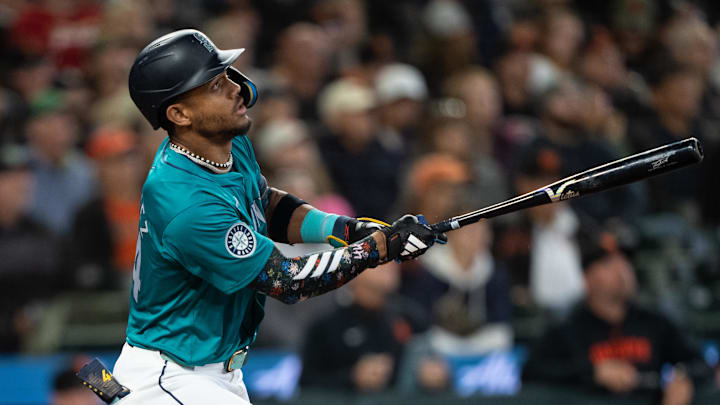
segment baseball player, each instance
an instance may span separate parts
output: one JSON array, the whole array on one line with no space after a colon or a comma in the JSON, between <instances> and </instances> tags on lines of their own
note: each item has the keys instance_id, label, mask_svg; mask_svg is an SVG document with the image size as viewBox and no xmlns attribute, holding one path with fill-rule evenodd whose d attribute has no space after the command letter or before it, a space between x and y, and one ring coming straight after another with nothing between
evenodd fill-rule
<instances>
[{"instance_id":1,"label":"baseball player","mask_svg":"<svg viewBox=\"0 0 720 405\"><path fill-rule=\"evenodd\" d=\"M244 49L220 50L202 33L195 30L181 30L156 39L140 52L131 69L129 80L130 93L135 104L155 129L162 127L169 134L157 153L143 188L126 342L114 369L115 378L125 387L119 403L164 405L249 404L241 370L264 314L264 301L268 295L289 304L338 288L368 268L393 259L406 260L421 255L440 237L415 216L406 215L390 226L321 212L294 196L268 186L259 169L247 133L252 120L245 114L257 99L257 89L251 80L231 66ZM332 243L337 249L300 257L285 257L272 243ZM102 381L111 376L102 369Z\"/></svg>"}]
</instances>

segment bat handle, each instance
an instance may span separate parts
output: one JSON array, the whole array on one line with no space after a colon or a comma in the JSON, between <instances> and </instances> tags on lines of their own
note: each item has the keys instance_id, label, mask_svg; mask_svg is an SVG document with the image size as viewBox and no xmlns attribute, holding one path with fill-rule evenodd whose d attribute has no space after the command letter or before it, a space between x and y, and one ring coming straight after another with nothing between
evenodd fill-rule
<instances>
[{"instance_id":1,"label":"bat handle","mask_svg":"<svg viewBox=\"0 0 720 405\"><path fill-rule=\"evenodd\" d=\"M460 223L454 218L450 218L434 224L431 227L435 233L443 233L460 228Z\"/></svg>"}]
</instances>

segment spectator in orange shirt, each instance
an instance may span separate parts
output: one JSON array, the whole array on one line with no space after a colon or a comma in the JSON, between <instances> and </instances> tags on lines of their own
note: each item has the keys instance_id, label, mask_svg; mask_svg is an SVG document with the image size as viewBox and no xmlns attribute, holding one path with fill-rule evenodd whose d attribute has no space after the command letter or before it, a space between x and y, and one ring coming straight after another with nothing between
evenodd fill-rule
<instances>
[{"instance_id":1,"label":"spectator in orange shirt","mask_svg":"<svg viewBox=\"0 0 720 405\"><path fill-rule=\"evenodd\" d=\"M524 380L545 382L583 388L616 396L661 397L664 405L686 405L691 402L695 388L710 377L712 372L683 332L663 316L640 307L632 302L636 289L636 281L631 264L620 249L617 240L610 233L603 232L580 239L587 297L564 322L552 328L540 339L532 350L524 370ZM665 364L673 365L673 372L668 383L663 383L662 369Z\"/></svg>"},{"instance_id":2,"label":"spectator in orange shirt","mask_svg":"<svg viewBox=\"0 0 720 405\"><path fill-rule=\"evenodd\" d=\"M91 135L87 145L87 153L94 161L98 169L100 188L98 195L80 210L75 219L71 247L71 266L75 276L74 287L112 287L123 284L123 275L129 275L133 266L140 207L141 181L144 175L141 171L140 158L135 134L126 130L110 128L101 128Z\"/></svg>"}]
</instances>

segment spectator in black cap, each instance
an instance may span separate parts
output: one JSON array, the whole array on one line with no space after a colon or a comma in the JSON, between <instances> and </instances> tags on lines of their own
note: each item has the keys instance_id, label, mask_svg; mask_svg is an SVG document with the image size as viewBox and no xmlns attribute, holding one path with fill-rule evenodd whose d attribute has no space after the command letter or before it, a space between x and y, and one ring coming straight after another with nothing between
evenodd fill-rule
<instances>
[{"instance_id":1,"label":"spectator in black cap","mask_svg":"<svg viewBox=\"0 0 720 405\"><path fill-rule=\"evenodd\" d=\"M557 316L562 316L583 294L583 284L579 253L575 241L575 237L579 224L578 216L567 203L559 203L539 206L523 211L514 223L500 230L496 245L497 249L497 256L507 263L510 270L513 300L516 306L526 307L533 303ZM534 144L521 151L515 169L514 185L518 194L530 192L559 179L565 163L558 150L551 145Z\"/></svg>"},{"instance_id":2,"label":"spectator in black cap","mask_svg":"<svg viewBox=\"0 0 720 405\"><path fill-rule=\"evenodd\" d=\"M524 373L524 379L584 388L594 392L616 395L631 395L645 399L662 397L662 404L690 404L695 386L711 376L711 371L687 337L664 316L639 307L632 301L636 291L636 281L632 267L615 236L607 232L594 232L580 237L586 292L586 298L565 321L549 329L532 349ZM663 383L662 368L666 363L673 366L670 382Z\"/></svg>"}]
</instances>

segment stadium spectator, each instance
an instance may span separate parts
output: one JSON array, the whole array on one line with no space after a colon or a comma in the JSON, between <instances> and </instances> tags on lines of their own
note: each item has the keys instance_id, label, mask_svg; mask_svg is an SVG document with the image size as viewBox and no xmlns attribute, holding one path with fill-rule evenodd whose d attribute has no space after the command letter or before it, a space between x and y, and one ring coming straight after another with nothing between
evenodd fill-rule
<instances>
[{"instance_id":1,"label":"stadium spectator","mask_svg":"<svg viewBox=\"0 0 720 405\"><path fill-rule=\"evenodd\" d=\"M441 84L446 78L466 69L471 65L477 62L477 45L475 33L475 28L472 24L472 18L462 1L454 1L433 0L428 2L422 10L421 19L424 36L417 43L417 55L419 67L426 76L432 94L441 93Z\"/></svg>"},{"instance_id":2,"label":"stadium spectator","mask_svg":"<svg viewBox=\"0 0 720 405\"><path fill-rule=\"evenodd\" d=\"M377 268L366 271L349 285L352 293L352 302L349 306L341 307L332 314L319 320L308 328L302 357L304 366L301 383L304 387L320 387L328 389L362 392L375 392L389 390L393 385L396 377L399 359L404 345L412 334L412 318L392 306L389 301L390 295L397 289L399 282L399 265L393 261Z\"/></svg>"},{"instance_id":3,"label":"stadium spectator","mask_svg":"<svg viewBox=\"0 0 720 405\"><path fill-rule=\"evenodd\" d=\"M269 178L270 184L274 184L275 173L285 170L295 170L304 171L312 176L314 190L320 194L333 190L333 185L326 168L322 162L320 152L316 143L310 138L307 127L303 121L290 118L277 118L269 121L253 135L256 147L258 160L262 165L264 172ZM298 190L301 197L306 198L302 191Z\"/></svg>"},{"instance_id":4,"label":"stadium spectator","mask_svg":"<svg viewBox=\"0 0 720 405\"><path fill-rule=\"evenodd\" d=\"M525 49L510 49L498 57L494 67L494 72L497 77L503 104L503 116L495 135L493 152L496 160L510 174L513 157L518 149L537 136L540 131L537 117L538 113L536 105L537 97L531 93L530 80L532 53Z\"/></svg>"},{"instance_id":5,"label":"stadium spectator","mask_svg":"<svg viewBox=\"0 0 720 405\"><path fill-rule=\"evenodd\" d=\"M72 220L78 209L92 197L96 186L95 172L85 156L74 148L79 137L77 123L72 115L64 111L58 106L50 110L38 113L27 122L25 133L31 156L31 165L35 181L32 197L29 204L30 214L34 219L60 235L66 235L71 231Z\"/></svg>"},{"instance_id":6,"label":"stadium spectator","mask_svg":"<svg viewBox=\"0 0 720 405\"><path fill-rule=\"evenodd\" d=\"M243 58L234 63L235 67L244 72L248 72L254 81L258 81L255 72L256 69L252 66L255 59L255 43L261 22L260 18L255 10L249 6L248 2L224 2L225 9L207 22L204 29L202 31L208 34L218 48L223 49L229 49L244 48Z\"/></svg>"},{"instance_id":7,"label":"stadium spectator","mask_svg":"<svg viewBox=\"0 0 720 405\"><path fill-rule=\"evenodd\" d=\"M576 14L566 9L554 6L547 11L541 24L539 49L537 53L533 55L530 66L530 87L532 94L537 95L542 94L562 80L572 79L574 75L572 70L584 36L584 28L583 23Z\"/></svg>"},{"instance_id":8,"label":"stadium spectator","mask_svg":"<svg viewBox=\"0 0 720 405\"><path fill-rule=\"evenodd\" d=\"M254 137L258 155L258 160L263 167L264 172L268 177L269 184L299 196L314 206L327 212L354 216L354 211L347 199L335 191L335 187L323 162L317 145L309 136L307 128L303 121L295 119L273 119L257 132Z\"/></svg>"},{"instance_id":9,"label":"stadium spectator","mask_svg":"<svg viewBox=\"0 0 720 405\"><path fill-rule=\"evenodd\" d=\"M285 29L279 36L275 53L274 65L268 71L268 88L287 90L298 100L298 107L299 117L303 119L318 121L316 98L326 81L331 69L330 62L332 47L327 33L320 27L314 24L306 23L296 23Z\"/></svg>"},{"instance_id":10,"label":"stadium spectator","mask_svg":"<svg viewBox=\"0 0 720 405\"><path fill-rule=\"evenodd\" d=\"M581 116L581 128L586 132L588 137L595 138L608 145L608 149L618 149L626 146L626 122L624 116L613 107L610 97L601 87L594 85L586 85L583 90L584 107Z\"/></svg>"},{"instance_id":11,"label":"stadium spectator","mask_svg":"<svg viewBox=\"0 0 720 405\"><path fill-rule=\"evenodd\" d=\"M568 10L556 7L550 9L542 22L540 35L542 39L540 45L541 51L552 63L556 68L562 71L566 71L571 69L584 38L583 23L576 14Z\"/></svg>"},{"instance_id":12,"label":"stadium spectator","mask_svg":"<svg viewBox=\"0 0 720 405\"><path fill-rule=\"evenodd\" d=\"M474 195L481 196L482 202L487 204L498 202L506 198L508 194L508 187L505 171L493 157L484 153L477 152L473 147L473 136L471 127L466 120L454 118L439 118L426 125L426 137L424 150L434 154L449 155L463 162L470 168L472 180L471 186ZM421 157L416 160L413 167L420 168L421 164L427 158Z\"/></svg>"},{"instance_id":13,"label":"stadium spectator","mask_svg":"<svg viewBox=\"0 0 720 405\"><path fill-rule=\"evenodd\" d=\"M617 395L638 395L637 401L644 396L662 396L662 404L690 404L695 388L713 374L697 350L688 340L686 334L661 315L644 309L633 302L636 292L636 282L632 265L622 251L617 239L609 232L588 232L582 239L582 260L587 297L571 314L568 319L548 330L532 349L522 377L527 381L539 381ZM667 362L674 368L668 384L663 384L662 368Z\"/></svg>"},{"instance_id":14,"label":"stadium spectator","mask_svg":"<svg viewBox=\"0 0 720 405\"><path fill-rule=\"evenodd\" d=\"M11 352L19 350L22 337L28 331L29 323L24 310L26 305L34 299L47 297L53 294L56 289L55 282L59 275L61 242L51 231L29 217L26 211L31 196L34 180L27 151L17 146L4 146L0 152L0 258L0 336L0 352Z\"/></svg>"},{"instance_id":15,"label":"stadium spectator","mask_svg":"<svg viewBox=\"0 0 720 405\"><path fill-rule=\"evenodd\" d=\"M442 115L441 116L428 122L425 128L425 132L422 140L424 144L421 150L424 153L434 153L453 156L457 159L462 160L467 160L473 155L472 140L472 133L469 125L464 119ZM453 100L449 103L452 103L459 108L462 104L458 100Z\"/></svg>"},{"instance_id":16,"label":"stadium spectator","mask_svg":"<svg viewBox=\"0 0 720 405\"><path fill-rule=\"evenodd\" d=\"M695 12L687 10L677 12L664 28L660 36L660 40L665 47L673 60L692 70L703 78L707 78L710 74L712 69L717 62L717 39L710 26Z\"/></svg>"},{"instance_id":17,"label":"stadium spectator","mask_svg":"<svg viewBox=\"0 0 720 405\"><path fill-rule=\"evenodd\" d=\"M702 78L692 71L672 61L657 61L654 67L655 72L649 79L653 94L653 114L648 117L632 117L629 123L628 134L634 153L693 136L707 143L706 148L711 146L710 141L697 120L700 109L703 86ZM696 202L702 187L702 168L695 166L681 172L670 173L660 177L649 179L647 183L649 190L649 209L651 213L666 212L681 213L697 221L699 213Z\"/></svg>"},{"instance_id":18,"label":"stadium spectator","mask_svg":"<svg viewBox=\"0 0 720 405\"><path fill-rule=\"evenodd\" d=\"M61 98L60 94L53 84L57 74L57 70L48 57L38 56L30 56L19 59L18 63L10 67L8 86L15 91L22 99L24 105L22 110L23 114L21 118L27 121L30 111L41 110L57 105Z\"/></svg>"},{"instance_id":19,"label":"stadium spectator","mask_svg":"<svg viewBox=\"0 0 720 405\"><path fill-rule=\"evenodd\" d=\"M365 2L360 0L321 0L315 1L310 11L313 21L321 27L327 33L329 41L333 49L332 52L335 56L334 61L338 71L342 72L348 68L354 66L358 63L360 46L367 36L367 23Z\"/></svg>"},{"instance_id":20,"label":"stadium spectator","mask_svg":"<svg viewBox=\"0 0 720 405\"><path fill-rule=\"evenodd\" d=\"M607 93L612 101L612 105L623 113L630 115L642 115L648 113L650 94L644 79L636 72L629 70L625 63L624 56L620 49L620 45L615 42L610 32L606 30L597 30L583 52L578 62L578 73L587 81L598 86Z\"/></svg>"},{"instance_id":21,"label":"stadium spectator","mask_svg":"<svg viewBox=\"0 0 720 405\"><path fill-rule=\"evenodd\" d=\"M145 173L141 172L140 157L135 134L129 131L110 127L102 127L90 136L86 149L88 156L92 158L97 169L99 185L98 194L80 209L74 218L69 257L74 276L69 285L81 288L122 288L126 283L134 264L137 235L137 224L139 219L141 186Z\"/></svg>"},{"instance_id":22,"label":"stadium spectator","mask_svg":"<svg viewBox=\"0 0 720 405\"><path fill-rule=\"evenodd\" d=\"M492 351L509 349L513 342L513 333L510 324L511 305L509 299L507 275L504 268L496 262L491 253L490 246L492 238L490 226L484 221L449 233L447 245L438 247L433 255L421 260L411 277L406 276L403 280L402 292L426 312L426 316L431 319L431 327L425 332L417 336L407 345L398 382L400 390L406 392L443 390L449 387L451 374L448 365L444 360L446 356L478 356Z\"/></svg>"},{"instance_id":23,"label":"stadium spectator","mask_svg":"<svg viewBox=\"0 0 720 405\"><path fill-rule=\"evenodd\" d=\"M379 139L388 149L397 150L401 152L406 152L416 145L423 111L423 106L428 94L427 86L424 78L420 72L412 66L404 64L390 64L380 69L374 82L378 103L378 118L381 129Z\"/></svg>"},{"instance_id":24,"label":"stadium spectator","mask_svg":"<svg viewBox=\"0 0 720 405\"><path fill-rule=\"evenodd\" d=\"M720 84L715 76L718 65L718 36L706 22L701 17L699 11L695 10L678 11L661 34L661 40L670 58L683 66L696 73L703 81L703 94L700 113L700 118L705 121L710 121L710 125L716 125L720 119Z\"/></svg>"},{"instance_id":25,"label":"stadium spectator","mask_svg":"<svg viewBox=\"0 0 720 405\"><path fill-rule=\"evenodd\" d=\"M611 20L611 27L626 61L626 64L630 70L644 74L649 63L648 55L652 50L654 35L658 26L659 17L664 1L642 0L621 0L616 3L617 7L612 11Z\"/></svg>"},{"instance_id":26,"label":"stadium spectator","mask_svg":"<svg viewBox=\"0 0 720 405\"><path fill-rule=\"evenodd\" d=\"M588 88L573 80L562 80L552 87L544 94L539 102L542 126L542 135L530 142L529 149L535 148L539 145L549 145L559 153L562 163L562 177L573 174L603 163L609 162L618 158L618 152L614 150L609 137L591 136L588 130L597 125L598 118L592 116L595 102L592 97L594 92L599 92L599 98L607 97L597 88ZM634 216L644 213L645 208L643 184L634 184L629 186L597 195L596 198L572 200L571 205L579 212L597 219L602 222L615 217L631 220ZM613 126L608 117L602 124ZM599 115L611 113L607 111ZM619 132L623 128L617 128Z\"/></svg>"},{"instance_id":27,"label":"stadium spectator","mask_svg":"<svg viewBox=\"0 0 720 405\"><path fill-rule=\"evenodd\" d=\"M438 154L430 154L416 161L409 173L407 180L407 186L401 207L409 212L421 212L431 224L446 218L450 214L460 214L456 211L459 199L464 195L464 190L472 179L469 167L458 159L450 155Z\"/></svg>"},{"instance_id":28,"label":"stadium spectator","mask_svg":"<svg viewBox=\"0 0 720 405\"><path fill-rule=\"evenodd\" d=\"M510 274L514 304L519 307L528 307L537 305L548 310L555 315L562 315L583 295L582 272L575 236L579 226L579 218L573 209L567 204L551 204L536 207L526 210L514 221L502 227L498 235L497 250L498 258L507 264ZM530 192L559 179L565 163L557 150L550 146L531 145L521 152L516 169L515 187L519 195Z\"/></svg>"},{"instance_id":29,"label":"stadium spectator","mask_svg":"<svg viewBox=\"0 0 720 405\"><path fill-rule=\"evenodd\" d=\"M375 95L371 89L355 83L347 79L342 79L328 85L319 96L318 107L324 125L328 132L318 139L318 143L322 157L339 192L351 202L356 213L360 216L368 216L382 219L387 218L397 198L399 187L399 166L402 162L402 154L385 148L378 138L378 125L376 116L372 110L376 105Z\"/></svg>"},{"instance_id":30,"label":"stadium spectator","mask_svg":"<svg viewBox=\"0 0 720 405\"><path fill-rule=\"evenodd\" d=\"M86 112L92 127L111 126L133 128L144 123L141 113L135 108L126 87L127 78L138 49L132 46L112 43L107 43L97 48L93 56L92 71L92 77L97 97L92 104L90 110Z\"/></svg>"},{"instance_id":31,"label":"stadium spectator","mask_svg":"<svg viewBox=\"0 0 720 405\"><path fill-rule=\"evenodd\" d=\"M510 49L497 58L494 71L497 77L503 102L503 113L505 116L516 115L521 115L532 116L534 113L529 86L530 72L531 53L525 50L519 49Z\"/></svg>"},{"instance_id":32,"label":"stadium spectator","mask_svg":"<svg viewBox=\"0 0 720 405\"><path fill-rule=\"evenodd\" d=\"M154 16L147 9L147 3L140 0L131 0L127 1L106 3L100 24L98 44L126 44L140 49L146 45L152 37L155 26Z\"/></svg>"},{"instance_id":33,"label":"stadium spectator","mask_svg":"<svg viewBox=\"0 0 720 405\"><path fill-rule=\"evenodd\" d=\"M499 125L502 112L502 101L497 81L490 71L481 68L469 67L469 68L450 77L444 82L444 95L463 101L465 108L465 118L471 127L473 155L482 154L495 157L495 134Z\"/></svg>"}]
</instances>

